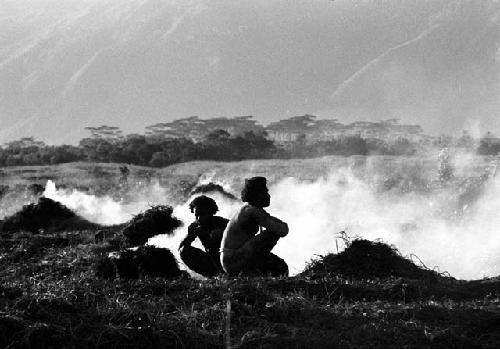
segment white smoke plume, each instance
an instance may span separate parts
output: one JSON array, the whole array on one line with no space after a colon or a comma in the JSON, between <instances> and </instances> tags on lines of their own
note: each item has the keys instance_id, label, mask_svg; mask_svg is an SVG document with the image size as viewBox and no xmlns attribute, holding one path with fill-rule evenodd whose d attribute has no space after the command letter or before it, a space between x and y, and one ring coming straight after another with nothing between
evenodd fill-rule
<instances>
[{"instance_id":1,"label":"white smoke plume","mask_svg":"<svg viewBox=\"0 0 500 349\"><path fill-rule=\"evenodd\" d=\"M149 208L154 205L164 204L167 196L166 190L156 182L138 192L133 195L134 201L117 200L109 196L97 196L73 189L58 189L53 181L48 180L43 196L59 202L73 210L83 217L93 222L105 225L110 225L123 223L129 220L136 214Z\"/></svg>"}]
</instances>

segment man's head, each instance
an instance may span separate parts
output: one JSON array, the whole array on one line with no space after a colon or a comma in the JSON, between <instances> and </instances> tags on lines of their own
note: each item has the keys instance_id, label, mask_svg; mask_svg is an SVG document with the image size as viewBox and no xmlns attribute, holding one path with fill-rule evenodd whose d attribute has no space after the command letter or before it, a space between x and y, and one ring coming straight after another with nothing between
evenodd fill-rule
<instances>
[{"instance_id":1,"label":"man's head","mask_svg":"<svg viewBox=\"0 0 500 349\"><path fill-rule=\"evenodd\" d=\"M247 202L252 205L258 207L266 207L270 205L270 197L267 186L267 181L265 177L253 177L245 180L245 185L241 193L241 198L243 202Z\"/></svg>"},{"instance_id":2,"label":"man's head","mask_svg":"<svg viewBox=\"0 0 500 349\"><path fill-rule=\"evenodd\" d=\"M189 207L191 211L195 215L197 222L202 225L208 224L212 216L218 211L218 207L215 201L211 198L204 195L195 197L190 203Z\"/></svg>"}]
</instances>

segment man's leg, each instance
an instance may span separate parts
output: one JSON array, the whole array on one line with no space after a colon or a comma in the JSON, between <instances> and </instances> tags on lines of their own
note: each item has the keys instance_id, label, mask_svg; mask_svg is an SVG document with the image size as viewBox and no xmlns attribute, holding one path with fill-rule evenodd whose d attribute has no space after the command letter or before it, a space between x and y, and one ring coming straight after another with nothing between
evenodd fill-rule
<instances>
[{"instance_id":1,"label":"man's leg","mask_svg":"<svg viewBox=\"0 0 500 349\"><path fill-rule=\"evenodd\" d=\"M277 243L280 238L280 236L270 231L263 231L255 236L249 240L241 247L245 252L246 255L253 260L256 259L265 258L271 251L275 247Z\"/></svg>"},{"instance_id":2,"label":"man's leg","mask_svg":"<svg viewBox=\"0 0 500 349\"><path fill-rule=\"evenodd\" d=\"M281 237L271 231L263 231L250 239L241 247L233 252L232 256L224 257L224 264L228 273L234 275L238 274L241 270L245 272L252 269L258 262L264 260Z\"/></svg>"},{"instance_id":3,"label":"man's leg","mask_svg":"<svg viewBox=\"0 0 500 349\"><path fill-rule=\"evenodd\" d=\"M217 267L216 263L210 255L200 249L190 246L183 246L180 251L180 256L182 260L186 265L190 269L201 275L208 277L216 276L219 272L218 265Z\"/></svg>"},{"instance_id":4,"label":"man's leg","mask_svg":"<svg viewBox=\"0 0 500 349\"><path fill-rule=\"evenodd\" d=\"M289 273L288 266L284 260L273 253L269 253L259 260L255 260L254 264L250 265L248 269L249 274L267 276L288 276Z\"/></svg>"}]
</instances>

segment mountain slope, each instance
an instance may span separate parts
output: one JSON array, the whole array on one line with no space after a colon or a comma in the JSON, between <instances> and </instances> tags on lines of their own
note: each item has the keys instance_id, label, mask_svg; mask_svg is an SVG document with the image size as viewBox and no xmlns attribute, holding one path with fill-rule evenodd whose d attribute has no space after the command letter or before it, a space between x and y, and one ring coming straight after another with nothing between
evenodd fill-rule
<instances>
[{"instance_id":1,"label":"mountain slope","mask_svg":"<svg viewBox=\"0 0 500 349\"><path fill-rule=\"evenodd\" d=\"M5 29L0 35L0 142L27 135L34 135L50 142L75 142L84 135L83 126L105 124L119 125L127 132L142 132L145 125L193 115L204 118L217 116L254 115L264 123L297 114L312 113L345 120L401 117L404 121L421 122L428 129L447 127L451 120L457 129L473 114L487 121L486 126L492 128L494 122L481 114L498 111L498 63L495 59L498 46L498 2L490 1L326 1L321 0L292 2L281 0L264 1L204 0L175 1L145 0L64 1L60 0L5 0L0 5L0 22ZM351 78L365 66L381 57L380 62L351 82ZM425 33L435 21L440 26L414 44L404 44ZM465 97L467 107L474 103L475 108L455 107ZM457 120L448 119L458 110ZM402 85L401 81L413 81L409 86ZM482 93L473 93L480 85ZM436 95L436 91L445 91L445 95Z\"/></svg>"}]
</instances>

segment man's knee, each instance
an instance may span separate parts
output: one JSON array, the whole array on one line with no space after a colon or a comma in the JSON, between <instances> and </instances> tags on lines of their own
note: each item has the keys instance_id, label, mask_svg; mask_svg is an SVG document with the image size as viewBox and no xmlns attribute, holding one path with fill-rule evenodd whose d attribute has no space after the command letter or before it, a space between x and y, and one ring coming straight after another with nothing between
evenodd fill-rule
<instances>
[{"instance_id":1,"label":"man's knee","mask_svg":"<svg viewBox=\"0 0 500 349\"><path fill-rule=\"evenodd\" d=\"M270 255L269 264L270 270L273 276L288 276L289 274L289 269L287 264L284 259L281 258L273 254Z\"/></svg>"},{"instance_id":2,"label":"man's knee","mask_svg":"<svg viewBox=\"0 0 500 349\"><path fill-rule=\"evenodd\" d=\"M203 252L200 250L198 253L198 249L191 246L184 246L179 249L179 254L182 261L187 264L188 263L193 261L194 260L198 259L199 252Z\"/></svg>"},{"instance_id":3,"label":"man's knee","mask_svg":"<svg viewBox=\"0 0 500 349\"><path fill-rule=\"evenodd\" d=\"M287 263L282 259L281 258L281 262L277 264L276 269L278 276L288 276L289 274L289 269Z\"/></svg>"}]
</instances>

